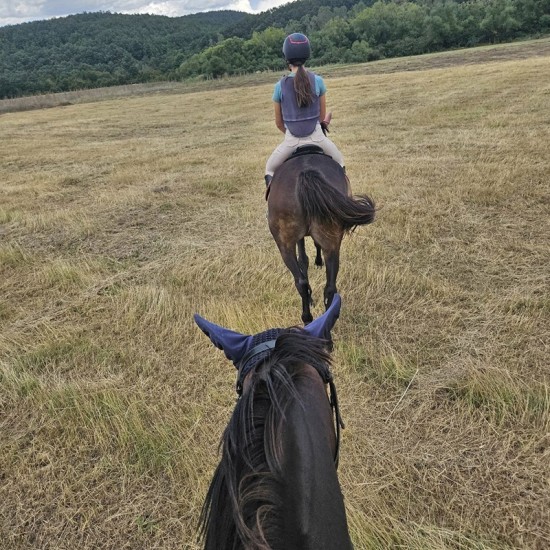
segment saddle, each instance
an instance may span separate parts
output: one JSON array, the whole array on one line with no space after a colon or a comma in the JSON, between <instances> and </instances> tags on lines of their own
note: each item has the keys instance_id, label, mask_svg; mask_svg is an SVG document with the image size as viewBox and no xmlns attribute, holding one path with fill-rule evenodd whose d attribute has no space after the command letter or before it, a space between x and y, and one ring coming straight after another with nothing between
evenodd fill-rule
<instances>
[{"instance_id":1,"label":"saddle","mask_svg":"<svg viewBox=\"0 0 550 550\"><path fill-rule=\"evenodd\" d=\"M333 158L331 156L326 154L320 146L315 145L311 144L301 146L297 147L290 157L283 162L287 162L289 160L300 156L314 154L319 154L327 156L330 158Z\"/></svg>"}]
</instances>

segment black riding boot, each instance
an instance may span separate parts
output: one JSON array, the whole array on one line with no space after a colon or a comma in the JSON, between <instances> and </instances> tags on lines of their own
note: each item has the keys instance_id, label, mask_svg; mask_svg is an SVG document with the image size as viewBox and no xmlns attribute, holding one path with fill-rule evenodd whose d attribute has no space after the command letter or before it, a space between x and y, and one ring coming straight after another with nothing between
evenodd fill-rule
<instances>
[{"instance_id":1,"label":"black riding boot","mask_svg":"<svg viewBox=\"0 0 550 550\"><path fill-rule=\"evenodd\" d=\"M272 178L272 176L270 175L266 175L264 176L266 187L268 187L271 182Z\"/></svg>"}]
</instances>

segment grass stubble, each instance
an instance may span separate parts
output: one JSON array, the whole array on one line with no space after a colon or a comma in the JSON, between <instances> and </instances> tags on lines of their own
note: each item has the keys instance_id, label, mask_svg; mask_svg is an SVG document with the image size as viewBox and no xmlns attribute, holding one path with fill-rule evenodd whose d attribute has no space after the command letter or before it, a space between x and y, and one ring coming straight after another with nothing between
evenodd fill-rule
<instances>
[{"instance_id":1,"label":"grass stubble","mask_svg":"<svg viewBox=\"0 0 550 550\"><path fill-rule=\"evenodd\" d=\"M299 323L299 298L266 227L262 188L263 162L278 141L270 99L272 82L239 88L145 95L3 115L0 178L0 548L198 548L195 529L202 502L217 459L218 441L234 404L234 370L191 322L194 311L243 333ZM334 112L331 136L344 153L354 192L372 194L380 208L376 223L344 241L339 285L344 307L335 331L335 374L347 427L343 435L340 472L352 536L357 549L544 549L550 545L549 333L550 163L548 149L550 101L548 41L540 41L543 52L472 64L455 53L455 65L440 67L424 62L419 70L365 75L362 65L328 77L329 105ZM311 280L320 314L324 274L312 269Z\"/></svg>"}]
</instances>

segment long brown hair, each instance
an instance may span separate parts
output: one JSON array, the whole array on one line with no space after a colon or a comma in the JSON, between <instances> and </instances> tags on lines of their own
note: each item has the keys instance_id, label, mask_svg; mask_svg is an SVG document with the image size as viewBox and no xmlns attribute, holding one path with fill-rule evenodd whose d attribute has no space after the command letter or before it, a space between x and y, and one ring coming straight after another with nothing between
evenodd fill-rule
<instances>
[{"instance_id":1,"label":"long brown hair","mask_svg":"<svg viewBox=\"0 0 550 550\"><path fill-rule=\"evenodd\" d=\"M314 92L312 89L311 84L307 70L304 67L302 61L295 61L294 65L299 67L294 78L294 89L296 94L297 102L299 107L306 107L312 104L314 100Z\"/></svg>"}]
</instances>

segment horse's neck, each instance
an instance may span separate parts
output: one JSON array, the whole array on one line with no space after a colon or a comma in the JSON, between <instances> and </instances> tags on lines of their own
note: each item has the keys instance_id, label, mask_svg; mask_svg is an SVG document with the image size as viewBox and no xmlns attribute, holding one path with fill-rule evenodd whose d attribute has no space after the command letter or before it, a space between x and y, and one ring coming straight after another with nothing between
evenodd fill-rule
<instances>
[{"instance_id":1,"label":"horse's neck","mask_svg":"<svg viewBox=\"0 0 550 550\"><path fill-rule=\"evenodd\" d=\"M288 390L281 393L278 407L265 391L258 391L251 404L244 395L235 412L225 437L223 458L217 471L207 499L206 548L213 550L257 547L242 541L236 523L236 514L255 534L262 533L273 550L344 550L352 548L348 533L343 503L334 463L335 435L331 410L324 383L314 367L298 364L292 373L294 391L284 383L280 386ZM238 495L239 504L231 499L228 490L229 484L233 495ZM253 409L253 419L246 413Z\"/></svg>"},{"instance_id":2,"label":"horse's neck","mask_svg":"<svg viewBox=\"0 0 550 550\"><path fill-rule=\"evenodd\" d=\"M293 401L285 412L286 421L283 430L282 453L283 500L284 504L283 514L286 536L292 534L285 547L289 550L330 549L341 549L352 548L348 533L343 501L334 463L334 455L336 442L331 408L326 393L325 386L318 373L311 367L306 367L303 372L296 380L296 388L302 399L301 403Z\"/></svg>"}]
</instances>

